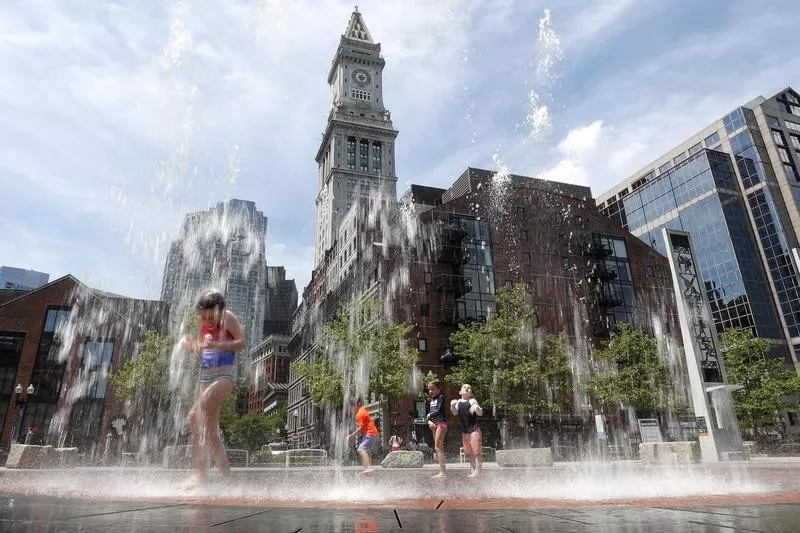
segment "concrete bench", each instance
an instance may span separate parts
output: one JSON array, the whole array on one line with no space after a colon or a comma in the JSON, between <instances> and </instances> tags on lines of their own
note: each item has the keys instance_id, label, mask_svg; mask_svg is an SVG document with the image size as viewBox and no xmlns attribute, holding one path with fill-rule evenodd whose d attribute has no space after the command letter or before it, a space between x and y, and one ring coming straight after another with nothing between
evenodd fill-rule
<instances>
[{"instance_id":1,"label":"concrete bench","mask_svg":"<svg viewBox=\"0 0 800 533\"><path fill-rule=\"evenodd\" d=\"M553 459L552 448L530 448L502 450L496 450L495 454L497 464L504 467L521 466L531 467L532 466L553 466Z\"/></svg>"},{"instance_id":2,"label":"concrete bench","mask_svg":"<svg viewBox=\"0 0 800 533\"><path fill-rule=\"evenodd\" d=\"M53 447L49 445L44 446L34 445L29 445L13 443L7 458L6 463L6 468L21 468L25 469L46 468L54 465L56 461L56 453Z\"/></svg>"},{"instance_id":3,"label":"concrete bench","mask_svg":"<svg viewBox=\"0 0 800 533\"><path fill-rule=\"evenodd\" d=\"M485 462L494 460L494 457L496 450L492 447L482 446L482 460ZM459 447L459 459L461 463L466 462L466 458L463 447Z\"/></svg>"},{"instance_id":4,"label":"concrete bench","mask_svg":"<svg viewBox=\"0 0 800 533\"><path fill-rule=\"evenodd\" d=\"M381 463L381 466L385 468L422 468L424 463L424 456L421 451L401 450L391 452L385 457Z\"/></svg>"},{"instance_id":5,"label":"concrete bench","mask_svg":"<svg viewBox=\"0 0 800 533\"><path fill-rule=\"evenodd\" d=\"M688 463L697 462L700 456L698 443L694 441L677 441L673 442L649 443L639 443L639 450L640 459L646 464L665 464Z\"/></svg>"}]
</instances>

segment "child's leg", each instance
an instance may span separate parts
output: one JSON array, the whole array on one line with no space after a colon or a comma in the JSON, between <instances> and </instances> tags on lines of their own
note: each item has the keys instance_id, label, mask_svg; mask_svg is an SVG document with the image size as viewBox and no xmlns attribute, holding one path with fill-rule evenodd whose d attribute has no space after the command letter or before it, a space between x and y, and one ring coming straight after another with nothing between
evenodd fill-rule
<instances>
[{"instance_id":1,"label":"child's leg","mask_svg":"<svg viewBox=\"0 0 800 533\"><path fill-rule=\"evenodd\" d=\"M447 430L447 427L443 425L437 425L434 440L436 454L440 469L439 477L444 477L446 469L444 447L444 441Z\"/></svg>"}]
</instances>

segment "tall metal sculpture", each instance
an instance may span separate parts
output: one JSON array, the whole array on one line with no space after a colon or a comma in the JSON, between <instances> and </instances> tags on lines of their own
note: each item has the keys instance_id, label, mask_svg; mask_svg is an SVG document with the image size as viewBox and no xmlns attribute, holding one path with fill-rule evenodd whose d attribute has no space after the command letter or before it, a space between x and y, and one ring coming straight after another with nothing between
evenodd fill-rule
<instances>
[{"instance_id":1,"label":"tall metal sculpture","mask_svg":"<svg viewBox=\"0 0 800 533\"><path fill-rule=\"evenodd\" d=\"M728 458L731 452L743 452L743 446L730 392L737 387L727 384L723 358L718 350L719 344L702 276L697 265L696 257L690 233L664 228L663 233L673 278L673 284L677 302L685 355L703 462L713 462Z\"/></svg>"}]
</instances>

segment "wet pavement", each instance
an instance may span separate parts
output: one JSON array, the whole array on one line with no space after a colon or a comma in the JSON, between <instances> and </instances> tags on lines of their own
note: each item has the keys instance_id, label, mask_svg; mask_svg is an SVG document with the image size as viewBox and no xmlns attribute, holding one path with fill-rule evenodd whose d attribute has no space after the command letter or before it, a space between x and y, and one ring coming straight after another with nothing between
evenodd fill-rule
<instances>
[{"instance_id":1,"label":"wet pavement","mask_svg":"<svg viewBox=\"0 0 800 533\"><path fill-rule=\"evenodd\" d=\"M284 533L333 532L376 533L402 531L445 533L489 532L715 532L728 531L765 532L792 532L800 530L800 504L773 504L705 507L701 506L615 506L576 508L525 508L482 510L436 508L439 502L431 501L429 509L251 507L196 504L189 502L95 502L65 498L11 495L0 495L0 531L47 532L98 531L127 532L223 531L238 532L266 531Z\"/></svg>"}]
</instances>

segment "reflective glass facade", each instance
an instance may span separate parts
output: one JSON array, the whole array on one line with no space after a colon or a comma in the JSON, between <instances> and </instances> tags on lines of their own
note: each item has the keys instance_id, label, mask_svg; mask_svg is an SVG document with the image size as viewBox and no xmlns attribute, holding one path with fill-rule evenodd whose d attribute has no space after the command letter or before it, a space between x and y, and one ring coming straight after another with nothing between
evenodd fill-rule
<instances>
[{"instance_id":1,"label":"reflective glass facade","mask_svg":"<svg viewBox=\"0 0 800 533\"><path fill-rule=\"evenodd\" d=\"M463 265L461 272L464 282L464 294L455 300L457 317L459 321L484 320L495 311L495 280L492 253L492 246L488 222L471 217L452 214L449 222L455 227L462 229L466 233L462 241Z\"/></svg>"},{"instance_id":2,"label":"reflective glass facade","mask_svg":"<svg viewBox=\"0 0 800 533\"><path fill-rule=\"evenodd\" d=\"M702 150L653 181L647 183L623 199L629 230L663 254L666 252L660 230L664 227L691 232L698 252L698 259L718 332L733 327L753 327L759 336L777 339L783 338L777 315L771 302L768 284L758 256L757 246L749 226L744 200L740 192L730 156L722 152Z\"/></svg>"}]
</instances>

